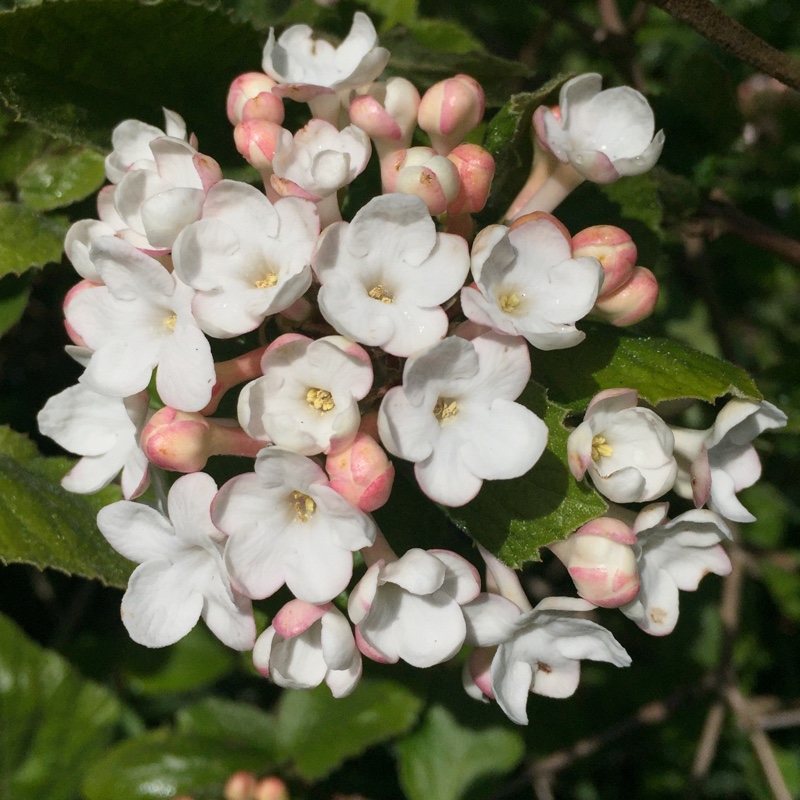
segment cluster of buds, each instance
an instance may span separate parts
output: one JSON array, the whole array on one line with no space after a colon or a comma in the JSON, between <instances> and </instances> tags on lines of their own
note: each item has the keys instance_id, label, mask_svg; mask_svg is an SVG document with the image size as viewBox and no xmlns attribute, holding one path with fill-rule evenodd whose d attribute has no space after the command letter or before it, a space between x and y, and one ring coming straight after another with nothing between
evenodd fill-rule
<instances>
[{"instance_id":1,"label":"cluster of buds","mask_svg":"<svg viewBox=\"0 0 800 800\"><path fill-rule=\"evenodd\" d=\"M569 439L567 457L576 480L588 477L614 503L649 502L672 490L693 496L698 509L665 523L665 505L648 506L632 523L622 514L593 521L551 548L566 565L582 598L550 598L532 609L514 573L486 552L486 592L477 569L457 553L434 548L396 554L371 515L391 496L395 468L387 453L412 463L419 487L432 501L455 508L475 499L485 481L520 478L538 462L549 440L545 422L519 401L531 375L530 347L548 350L576 347L586 335L576 324L590 313L623 326L651 313L658 290L651 272L636 265L636 248L625 232L604 225L572 235L551 213L559 193L585 179L606 181L651 167L660 152L663 134L652 138L652 113L641 95L627 88L600 92L598 76L581 76L564 85L559 113L542 108L534 119L541 141L533 171L540 187L523 189L513 221L474 232L473 213L484 207L493 176L492 157L464 139L484 115L483 91L474 79L459 74L420 94L405 78L376 82L389 57L367 16L358 11L348 37L336 48L297 25L266 42L262 73L243 74L231 87L227 109L239 151L262 175L264 189L224 178L214 159L200 153L178 115L167 111L165 131L129 119L115 130L96 219L77 222L66 237L66 252L82 279L63 303L73 356L85 369L78 384L51 398L39 415L40 430L82 458L63 482L73 492L95 492L120 474L124 499L100 510L97 524L110 545L137 565L122 601L123 621L133 639L152 648L169 645L187 634L201 617L220 640L236 650L252 650L256 669L282 687L303 688L326 683L337 698L354 690L365 658L428 667L451 658L466 644L476 647L467 668L469 693L495 698L514 721L524 722L528 690L563 698L576 690L581 658L628 665L630 658L607 630L580 615L596 606L617 607L651 633L667 633L677 616L677 588L693 588L703 571L725 572L723 519L746 519L735 493L756 478L752 437L785 418L771 405L731 401L710 431L673 431L626 388L598 395ZM383 191L343 222L340 197L366 166L374 151L380 163ZM293 595L257 637L252 605L285 588ZM246 458L244 470L218 488L205 465L218 454ZM257 332L263 345L224 361L215 360L216 342ZM308 104L312 118L297 132L283 129L285 97ZM215 416L231 391L240 386L234 419ZM417 126L428 135L431 147L412 147ZM367 569L352 586L357 551ZM155 503L136 503L152 480ZM629 111L637 120L633 128L619 121ZM183 473L165 492L167 473Z\"/></svg>"}]
</instances>

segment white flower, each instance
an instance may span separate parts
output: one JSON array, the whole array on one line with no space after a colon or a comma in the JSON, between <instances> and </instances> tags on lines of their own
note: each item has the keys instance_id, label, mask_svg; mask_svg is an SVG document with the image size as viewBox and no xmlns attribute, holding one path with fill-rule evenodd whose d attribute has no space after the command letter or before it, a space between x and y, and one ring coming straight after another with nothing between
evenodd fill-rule
<instances>
[{"instance_id":1,"label":"white flower","mask_svg":"<svg viewBox=\"0 0 800 800\"><path fill-rule=\"evenodd\" d=\"M544 106L540 107L534 115L534 123L539 140L563 163L569 163L582 177L598 183L610 183L622 176L637 175L650 170L659 158L664 142L664 135L662 130L654 136L655 125L653 112L643 95L630 87L617 87L601 91L602 77L595 73L588 73L569 80L562 86L560 94L560 119Z\"/></svg>"},{"instance_id":2,"label":"white flower","mask_svg":"<svg viewBox=\"0 0 800 800\"><path fill-rule=\"evenodd\" d=\"M234 584L248 596L260 599L273 595L284 583L296 597L314 604L326 603L345 589L352 575L352 553L373 543L377 530L371 518L350 504L329 486L326 475L316 463L303 456L273 447L260 451L255 464L255 472L236 476L221 487L213 506L212 513L215 524L229 535L225 556Z\"/></svg>"},{"instance_id":3,"label":"white flower","mask_svg":"<svg viewBox=\"0 0 800 800\"><path fill-rule=\"evenodd\" d=\"M679 614L679 590L688 591L696 590L702 577L710 571L723 577L731 572L731 563L720 543L724 538L730 538L730 532L722 519L711 511L703 509L689 511L670 521L666 521L667 504L655 504L644 509L635 520L634 527L638 540L638 567L641 585L638 597L619 609L647 633L660 636L669 634L674 628Z\"/></svg>"},{"instance_id":4,"label":"white flower","mask_svg":"<svg viewBox=\"0 0 800 800\"><path fill-rule=\"evenodd\" d=\"M393 454L415 463L415 474L421 488L431 499L449 506L461 506L476 496L484 479L507 479L521 476L534 466L543 452L547 441L547 427L533 412L514 401L524 389L530 375L530 360L524 340L486 332L470 341L456 337L449 337L422 354L409 359L404 369L403 386L391 388L383 399L379 412L379 432L385 447Z\"/></svg>"},{"instance_id":5,"label":"white flower","mask_svg":"<svg viewBox=\"0 0 800 800\"><path fill-rule=\"evenodd\" d=\"M545 350L573 347L585 338L585 334L575 328L575 322L585 316L593 307L605 275L599 261L594 257L571 258L571 244L553 218L540 217L509 227L494 224L482 230L475 239L472 250L472 273L478 288L464 287L461 292L462 307L468 319L504 334L524 336L533 346Z\"/></svg>"},{"instance_id":6,"label":"white flower","mask_svg":"<svg viewBox=\"0 0 800 800\"><path fill-rule=\"evenodd\" d=\"M215 381L214 365L209 344L190 312L194 291L179 281L159 263L124 241L113 237L100 237L91 248L91 256L105 285L88 288L76 294L65 307L67 323L94 353L80 382L94 391L118 397L128 397L148 387L153 368L158 367L156 382L159 395L166 405L186 411L199 411L209 402Z\"/></svg>"},{"instance_id":7,"label":"white flower","mask_svg":"<svg viewBox=\"0 0 800 800\"><path fill-rule=\"evenodd\" d=\"M368 354L361 347L342 337L330 336L316 340L290 334L274 341L260 362L264 376L246 385L239 396L238 417L243 429L252 437L307 456L329 451L344 446L356 436L361 419L358 403L372 387L373 373Z\"/></svg>"},{"instance_id":8,"label":"white flower","mask_svg":"<svg viewBox=\"0 0 800 800\"><path fill-rule=\"evenodd\" d=\"M125 499L131 499L141 494L149 484L149 463L140 446L139 437L148 415L148 393L144 392L125 398L109 397L77 384L50 398L37 416L40 431L64 448L82 457L60 482L67 491L83 494L97 492L112 481L121 471L121 488Z\"/></svg>"},{"instance_id":9,"label":"white flower","mask_svg":"<svg viewBox=\"0 0 800 800\"><path fill-rule=\"evenodd\" d=\"M179 278L197 291L192 304L194 315L205 332L217 338L227 338L255 330L267 316L285 310L304 294L311 284L311 255L319 230L319 221L315 205L293 198L281 199L273 206L261 191L243 183L225 179L211 188L203 205L202 218L184 229L175 242L173 253L175 271Z\"/></svg>"},{"instance_id":10,"label":"white flower","mask_svg":"<svg viewBox=\"0 0 800 800\"><path fill-rule=\"evenodd\" d=\"M176 642L190 632L201 616L211 630L223 643L236 650L248 650L253 646L256 631L250 600L232 590L222 558L224 536L211 522L209 509L217 488L214 480L203 472L180 477L173 485L168 496L169 520L154 509L139 503L121 501L104 507L98 514L98 528L116 551L140 565L132 573L122 603L122 618L132 640L149 647L162 647Z\"/></svg>"},{"instance_id":11,"label":"white flower","mask_svg":"<svg viewBox=\"0 0 800 800\"><path fill-rule=\"evenodd\" d=\"M270 626L258 637L253 652L253 660L257 669L280 686L287 688L312 688L324 682L329 686L334 697L340 698L350 694L358 683L362 669L361 656L356 646L350 625L342 613L330 603L314 605L295 599L282 607L274 617Z\"/></svg>"},{"instance_id":12,"label":"white flower","mask_svg":"<svg viewBox=\"0 0 800 800\"><path fill-rule=\"evenodd\" d=\"M274 94L305 102L322 93L336 92L366 85L379 76L389 59L389 51L377 45L377 34L369 17L362 12L355 12L349 35L336 48L325 40L312 38L312 29L306 25L293 25L283 32L276 43L274 29L270 29L269 37L263 52L262 69L280 84L272 89Z\"/></svg>"},{"instance_id":13,"label":"white flower","mask_svg":"<svg viewBox=\"0 0 800 800\"><path fill-rule=\"evenodd\" d=\"M589 404L583 422L570 434L567 444L568 461L573 475L578 481L588 472L597 490L610 500L620 503L649 501L661 496L672 488L678 468L673 453L673 435L666 423L651 410L637 407L637 391L629 389L611 389L598 393Z\"/></svg>"},{"instance_id":14,"label":"white flower","mask_svg":"<svg viewBox=\"0 0 800 800\"><path fill-rule=\"evenodd\" d=\"M631 662L630 657L609 632L600 625L578 617L575 613L592 609L592 604L577 598L561 598L551 597L545 599L531 611L517 617L514 632L508 640L500 644L492 661L490 672L492 691L500 707L513 722L523 725L528 723L526 708L528 692L555 698L564 698L572 695L578 686L580 675L580 660L585 659L609 662L617 666L628 666Z\"/></svg>"},{"instance_id":15,"label":"white flower","mask_svg":"<svg viewBox=\"0 0 800 800\"><path fill-rule=\"evenodd\" d=\"M675 486L676 493L685 498L693 498L696 506L708 504L709 508L726 518L738 522L751 522L756 519L740 502L736 496L739 491L754 484L761 475L761 464L757 453L751 442L765 430L784 426L787 420L786 415L771 403L732 398L721 411L710 429L702 431L672 428L679 468Z\"/></svg>"},{"instance_id":16,"label":"white flower","mask_svg":"<svg viewBox=\"0 0 800 800\"><path fill-rule=\"evenodd\" d=\"M339 333L363 344L380 347L393 355L408 356L436 343L447 334L448 318L441 306L460 289L469 269L469 257L466 242L460 236L438 233L423 201L411 195L393 194L375 197L357 213L351 223L334 223L322 233L312 265L322 285L318 297L321 313Z\"/></svg>"},{"instance_id":17,"label":"white flower","mask_svg":"<svg viewBox=\"0 0 800 800\"><path fill-rule=\"evenodd\" d=\"M457 653L465 640L466 626L461 605L474 599L481 588L476 569L464 559L452 552L443 550L425 551L414 547L397 560L379 559L373 563L351 593L348 603L348 614L357 627L357 641L362 653L381 662L394 663L401 659L414 666L424 668L447 660Z\"/></svg>"},{"instance_id":18,"label":"white flower","mask_svg":"<svg viewBox=\"0 0 800 800\"><path fill-rule=\"evenodd\" d=\"M82 278L93 283L102 283L102 280L90 256L90 247L95 240L102 236L114 236L118 230L105 222L92 219L84 219L76 222L70 227L65 237L64 246L65 253L75 269Z\"/></svg>"}]
</instances>

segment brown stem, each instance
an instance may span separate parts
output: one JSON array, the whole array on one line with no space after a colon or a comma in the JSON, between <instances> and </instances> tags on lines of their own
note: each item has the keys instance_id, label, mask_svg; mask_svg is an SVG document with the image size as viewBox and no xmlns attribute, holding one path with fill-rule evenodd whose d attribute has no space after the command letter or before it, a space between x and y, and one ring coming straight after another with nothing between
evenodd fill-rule
<instances>
[{"instance_id":1,"label":"brown stem","mask_svg":"<svg viewBox=\"0 0 800 800\"><path fill-rule=\"evenodd\" d=\"M741 60L789 85L796 89L800 89L800 60L778 50L731 18L709 0L650 0L648 1L662 9L680 21L685 22L708 39Z\"/></svg>"}]
</instances>

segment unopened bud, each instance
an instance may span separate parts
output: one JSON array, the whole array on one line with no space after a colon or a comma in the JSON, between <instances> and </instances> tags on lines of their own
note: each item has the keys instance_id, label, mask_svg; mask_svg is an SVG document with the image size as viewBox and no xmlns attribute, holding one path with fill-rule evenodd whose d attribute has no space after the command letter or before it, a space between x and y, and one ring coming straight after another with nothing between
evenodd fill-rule
<instances>
[{"instance_id":1,"label":"unopened bud","mask_svg":"<svg viewBox=\"0 0 800 800\"><path fill-rule=\"evenodd\" d=\"M263 73L249 72L241 75L232 82L227 97L226 109L228 118L233 126L250 119L261 119L280 124L284 121L285 112L282 99L273 94L271 90L277 84L272 78Z\"/></svg>"},{"instance_id":2,"label":"unopened bud","mask_svg":"<svg viewBox=\"0 0 800 800\"><path fill-rule=\"evenodd\" d=\"M253 440L233 420L212 420L197 413L180 411L167 406L156 412L142 431L141 447L150 462L163 469L185 473L201 471L211 455L236 455L254 458L264 446L264 442Z\"/></svg>"},{"instance_id":3,"label":"unopened bud","mask_svg":"<svg viewBox=\"0 0 800 800\"><path fill-rule=\"evenodd\" d=\"M460 186L460 178L455 164L447 158L437 154L432 148L422 147L415 147L392 153L383 160L382 167L384 189L388 192L398 192L416 195L424 201L432 215L442 214L458 194Z\"/></svg>"},{"instance_id":4,"label":"unopened bud","mask_svg":"<svg viewBox=\"0 0 800 800\"><path fill-rule=\"evenodd\" d=\"M490 153L483 148L475 144L463 143L453 149L448 158L457 168L460 180L460 187L457 197L448 205L448 213L476 213L483 209L487 201L495 170L495 162Z\"/></svg>"},{"instance_id":5,"label":"unopened bud","mask_svg":"<svg viewBox=\"0 0 800 800\"><path fill-rule=\"evenodd\" d=\"M419 93L412 83L405 78L395 77L385 82L374 82L365 94L357 96L350 102L349 113L351 122L366 132L375 144L380 156L390 151L406 148L410 145L415 125L420 99Z\"/></svg>"},{"instance_id":6,"label":"unopened bud","mask_svg":"<svg viewBox=\"0 0 800 800\"><path fill-rule=\"evenodd\" d=\"M465 136L481 122L485 107L484 91L476 80L464 74L460 74L434 84L423 96L419 106L418 117L419 126L429 135L433 147L440 155L446 155L462 142Z\"/></svg>"},{"instance_id":7,"label":"unopened bud","mask_svg":"<svg viewBox=\"0 0 800 800\"><path fill-rule=\"evenodd\" d=\"M588 256L596 258L600 263L604 272L604 280L598 297L603 298L615 292L632 278L637 258L637 249L629 234L622 229L611 225L597 225L582 230L572 238L572 258Z\"/></svg>"},{"instance_id":8,"label":"unopened bud","mask_svg":"<svg viewBox=\"0 0 800 800\"><path fill-rule=\"evenodd\" d=\"M64 325L67 333L71 341L76 345L80 347L86 347L86 343L69 322L68 307L78 294L88 289L96 288L103 284L94 283L87 280L81 280L67 292L63 300L62 309L65 316Z\"/></svg>"},{"instance_id":9,"label":"unopened bud","mask_svg":"<svg viewBox=\"0 0 800 800\"><path fill-rule=\"evenodd\" d=\"M254 774L244 771L239 771L230 776L225 785L223 793L224 800L253 800L253 796L257 782Z\"/></svg>"},{"instance_id":10,"label":"unopened bud","mask_svg":"<svg viewBox=\"0 0 800 800\"><path fill-rule=\"evenodd\" d=\"M630 528L619 520L609 517L601 517L584 525L563 541L551 543L548 547L566 567L581 597L598 606L610 608L617 607L633 600L638 594L640 584L635 554L632 547L636 542L636 536Z\"/></svg>"},{"instance_id":11,"label":"unopened bud","mask_svg":"<svg viewBox=\"0 0 800 800\"><path fill-rule=\"evenodd\" d=\"M284 782L276 776L268 776L257 783L253 796L253 800L290 800L290 794L288 788Z\"/></svg>"},{"instance_id":12,"label":"unopened bud","mask_svg":"<svg viewBox=\"0 0 800 800\"><path fill-rule=\"evenodd\" d=\"M253 167L260 171L272 170L272 163L274 156L276 143L282 129L280 125L271 121L259 119L250 119L237 124L234 130L234 140L238 151Z\"/></svg>"},{"instance_id":13,"label":"unopened bud","mask_svg":"<svg viewBox=\"0 0 800 800\"><path fill-rule=\"evenodd\" d=\"M593 313L603 319L618 327L629 326L644 319L652 314L658 299L658 283L654 274L648 269L638 265L634 270L631 279L615 292L598 300L594 306Z\"/></svg>"},{"instance_id":14,"label":"unopened bud","mask_svg":"<svg viewBox=\"0 0 800 800\"><path fill-rule=\"evenodd\" d=\"M571 236L566 226L552 214L542 211L533 211L518 217L511 222L508 230L513 230L530 222L538 220L545 219L552 223L564 237L567 242L571 242Z\"/></svg>"},{"instance_id":15,"label":"unopened bud","mask_svg":"<svg viewBox=\"0 0 800 800\"><path fill-rule=\"evenodd\" d=\"M395 471L385 452L374 438L363 432L359 432L351 444L335 452L330 453L326 459L326 470L330 478L330 486L351 503L366 512L371 512L385 504L391 493Z\"/></svg>"}]
</instances>

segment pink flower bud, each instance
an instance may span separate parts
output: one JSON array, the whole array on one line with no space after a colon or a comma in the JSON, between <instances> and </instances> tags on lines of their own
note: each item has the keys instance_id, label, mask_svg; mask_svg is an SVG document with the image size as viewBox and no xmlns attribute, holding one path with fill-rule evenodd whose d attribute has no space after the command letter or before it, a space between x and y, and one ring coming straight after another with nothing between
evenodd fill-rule
<instances>
[{"instance_id":1,"label":"pink flower bud","mask_svg":"<svg viewBox=\"0 0 800 800\"><path fill-rule=\"evenodd\" d=\"M261 347L227 361L215 363L216 382L212 390L212 396L209 404L199 412L206 416L214 413L226 392L232 387L259 377L263 374L260 366L262 358L267 348Z\"/></svg>"},{"instance_id":2,"label":"pink flower bud","mask_svg":"<svg viewBox=\"0 0 800 800\"><path fill-rule=\"evenodd\" d=\"M226 782L223 793L224 800L252 800L257 781L253 774L245 771L239 771L230 776Z\"/></svg>"},{"instance_id":3,"label":"pink flower bud","mask_svg":"<svg viewBox=\"0 0 800 800\"><path fill-rule=\"evenodd\" d=\"M446 155L463 141L465 135L476 127L482 119L485 106L484 93L479 83L469 76L460 73L452 78L441 81L429 88L422 98L418 113L418 125L429 135L432 145L439 154Z\"/></svg>"},{"instance_id":4,"label":"pink flower bud","mask_svg":"<svg viewBox=\"0 0 800 800\"><path fill-rule=\"evenodd\" d=\"M487 699L494 699L494 695L491 682L490 667L497 649L496 647L478 647L471 652L465 665L469 677L474 684Z\"/></svg>"},{"instance_id":5,"label":"pink flower bud","mask_svg":"<svg viewBox=\"0 0 800 800\"><path fill-rule=\"evenodd\" d=\"M551 543L548 547L566 566L580 596L595 605L609 608L621 606L633 600L638 594L640 585L635 554L631 546L636 543L636 536L630 528L620 521L609 517L601 517L590 522L580 528L564 541Z\"/></svg>"},{"instance_id":6,"label":"pink flower bud","mask_svg":"<svg viewBox=\"0 0 800 800\"><path fill-rule=\"evenodd\" d=\"M253 800L290 800L290 794L288 788L284 782L276 776L269 776L258 782L253 795Z\"/></svg>"},{"instance_id":7,"label":"pink flower bud","mask_svg":"<svg viewBox=\"0 0 800 800\"><path fill-rule=\"evenodd\" d=\"M211 455L233 455L253 457L265 446L264 442L251 439L242 429L231 420L212 420L197 413L179 411L168 406L158 411L150 420L142 431L141 447L150 462L163 469L185 473L201 471Z\"/></svg>"},{"instance_id":8,"label":"pink flower bud","mask_svg":"<svg viewBox=\"0 0 800 800\"><path fill-rule=\"evenodd\" d=\"M454 148L447 158L456 165L460 179L460 187L457 197L448 205L448 213L475 213L481 211L486 203L495 171L495 162L490 153L480 146L474 144L464 143Z\"/></svg>"},{"instance_id":9,"label":"pink flower bud","mask_svg":"<svg viewBox=\"0 0 800 800\"><path fill-rule=\"evenodd\" d=\"M379 444L370 435L360 431L351 444L327 456L325 468L330 478L330 486L351 503L366 512L371 512L385 504L389 497L394 479L394 467Z\"/></svg>"},{"instance_id":10,"label":"pink flower bud","mask_svg":"<svg viewBox=\"0 0 800 800\"><path fill-rule=\"evenodd\" d=\"M553 223L568 242L571 242L571 235L565 225L553 215L543 211L534 211L518 217L511 222L508 230L513 230L529 222L541 219L546 219Z\"/></svg>"},{"instance_id":11,"label":"pink flower bud","mask_svg":"<svg viewBox=\"0 0 800 800\"><path fill-rule=\"evenodd\" d=\"M66 292L62 305L62 310L66 318L67 309L69 305L75 298L79 294L85 290L95 288L103 284L91 282L87 280L82 280ZM80 347L86 347L86 343L65 317L64 323L65 329L71 341L76 345Z\"/></svg>"},{"instance_id":12,"label":"pink flower bud","mask_svg":"<svg viewBox=\"0 0 800 800\"><path fill-rule=\"evenodd\" d=\"M658 300L658 285L655 275L648 269L638 265L634 270L631 279L615 292L598 300L594 306L593 313L605 320L618 327L631 325L644 319L652 313Z\"/></svg>"},{"instance_id":13,"label":"pink flower bud","mask_svg":"<svg viewBox=\"0 0 800 800\"><path fill-rule=\"evenodd\" d=\"M283 122L285 113L282 99L273 94L271 90L277 84L272 78L263 73L249 72L241 75L232 82L227 97L226 109L228 118L232 125L236 125L241 122L250 119L262 119L280 124Z\"/></svg>"},{"instance_id":14,"label":"pink flower bud","mask_svg":"<svg viewBox=\"0 0 800 800\"><path fill-rule=\"evenodd\" d=\"M277 140L282 129L280 125L271 121L259 119L250 119L237 124L234 130L234 140L238 151L251 165L260 171L271 170Z\"/></svg>"},{"instance_id":15,"label":"pink flower bud","mask_svg":"<svg viewBox=\"0 0 800 800\"><path fill-rule=\"evenodd\" d=\"M366 132L375 144L380 156L392 150L407 148L410 144L416 122L416 116L420 101L419 93L412 83L404 78L394 77L385 82L376 82L371 85L366 94L356 96L350 103L349 113L351 122Z\"/></svg>"},{"instance_id":16,"label":"pink flower bud","mask_svg":"<svg viewBox=\"0 0 800 800\"><path fill-rule=\"evenodd\" d=\"M597 225L585 229L576 234L572 239L573 258L588 256L597 258L604 271L604 279L598 298L604 298L617 290L631 279L637 259L637 249L629 234L620 228L610 225Z\"/></svg>"},{"instance_id":17,"label":"pink flower bud","mask_svg":"<svg viewBox=\"0 0 800 800\"><path fill-rule=\"evenodd\" d=\"M431 214L436 215L443 213L449 204L457 197L460 187L460 178L455 164L447 158L438 154L431 148L421 146L393 152L382 161L382 173L385 191L412 194L421 198L426 204Z\"/></svg>"}]
</instances>

